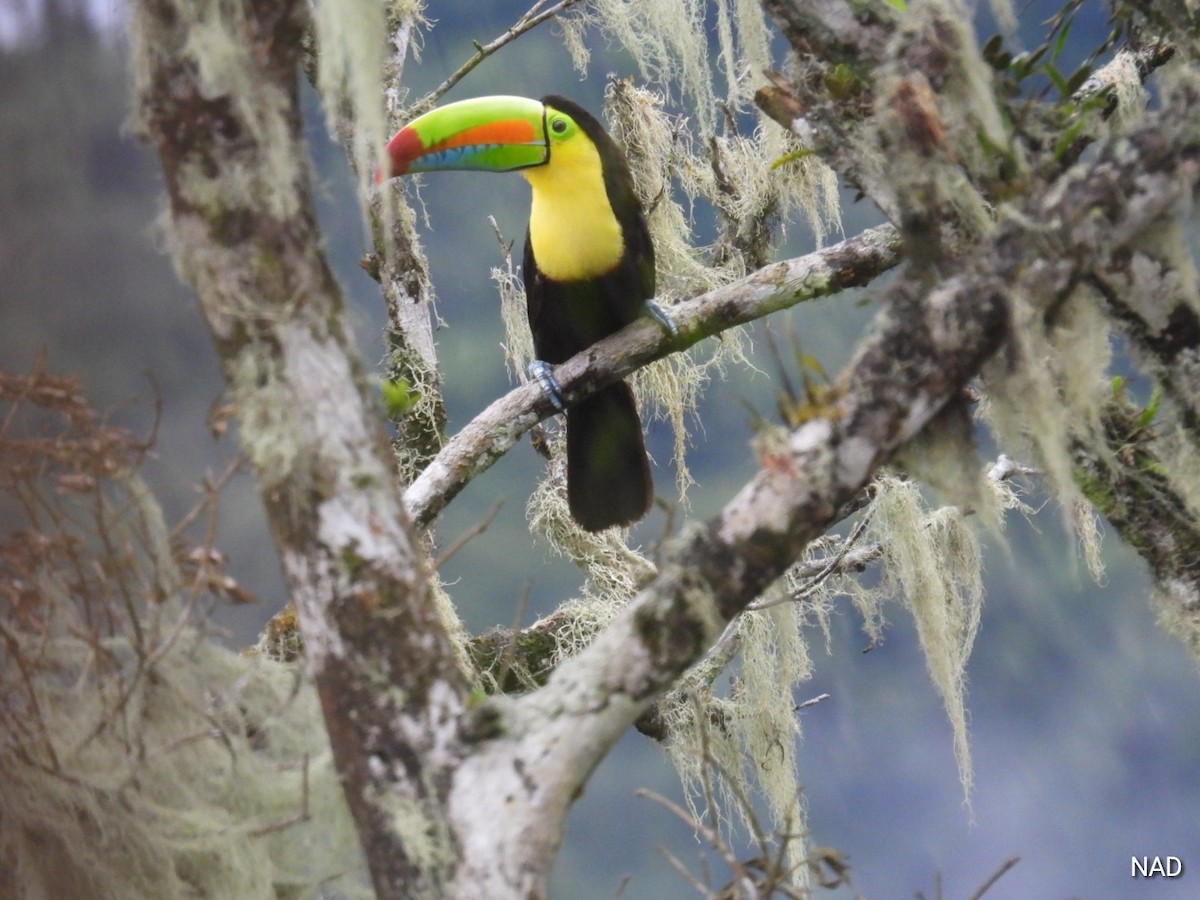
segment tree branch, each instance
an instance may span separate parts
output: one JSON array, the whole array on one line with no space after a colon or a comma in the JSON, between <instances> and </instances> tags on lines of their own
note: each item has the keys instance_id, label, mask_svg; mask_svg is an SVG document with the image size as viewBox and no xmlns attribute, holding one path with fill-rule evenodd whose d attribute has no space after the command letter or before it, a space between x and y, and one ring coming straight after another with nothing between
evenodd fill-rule
<instances>
[{"instance_id":1,"label":"tree branch","mask_svg":"<svg viewBox=\"0 0 1200 900\"><path fill-rule=\"evenodd\" d=\"M531 895L543 891L566 811L594 766L648 704L705 652L731 618L747 607L825 528L840 507L859 492L878 468L936 417L1008 337L1010 294L1020 292L1047 306L1082 275L1152 229L1200 180L1200 130L1179 115L1154 115L1127 137L1105 143L1092 165L1076 167L996 229L954 273L930 289L921 267L911 267L891 286L873 332L837 383L843 388L828 410L801 425L713 520L690 526L668 547L660 573L583 652L559 666L545 686L520 697L491 697L473 712L464 736L469 745L450 792L453 827L465 831L503 815L506 827L488 843L466 843L455 886L461 896Z\"/></svg>"},{"instance_id":2,"label":"tree branch","mask_svg":"<svg viewBox=\"0 0 1200 900\"><path fill-rule=\"evenodd\" d=\"M506 827L487 848L468 847L455 889L467 897L503 894L495 869L501 859L523 859L516 893L537 894L553 857L562 816L591 769L648 704L709 648L728 620L742 610L795 560L809 540L821 533L843 503L857 493L887 456L918 432L1004 340L1007 311L1002 285L989 281L986 291L964 279L926 297L906 282L890 291L892 311L882 315L876 332L845 377L846 391L832 409L794 431L787 446L710 522L689 526L668 550L659 576L584 651L555 670L545 687L518 698L492 697L476 713L478 745L470 750L456 776L450 804L456 827L468 825L455 811L470 807L473 820L500 815L500 805L486 811L492 797L502 801Z\"/></svg>"},{"instance_id":3,"label":"tree branch","mask_svg":"<svg viewBox=\"0 0 1200 900\"><path fill-rule=\"evenodd\" d=\"M560 608L526 627L496 628L469 640L468 650L478 671L493 679L496 692L521 693L546 683L553 669L551 662L562 657L561 640L565 636L579 644L579 610ZM884 555L884 546L878 541L860 542L871 515L869 510L845 536L828 533L808 544L807 551L820 550L823 555L799 562L788 569L787 576L796 588L776 596L758 598L746 608L748 612L783 603L803 603L829 576L857 576ZM700 662L691 667L686 677L698 684L710 684L723 672L739 647L734 622ZM1039 475L1041 471L1019 463L1001 453L985 475L991 483L1006 481L1018 475ZM669 736L656 704L650 705L636 721L637 730L656 741L663 741ZM868 505L874 495L873 484L842 506L830 520L830 528Z\"/></svg>"},{"instance_id":4,"label":"tree branch","mask_svg":"<svg viewBox=\"0 0 1200 900\"><path fill-rule=\"evenodd\" d=\"M320 46L314 26L305 33L301 48L302 68L311 85L322 93L326 115L359 185L375 251L360 259L360 266L379 284L388 317L384 333L387 349L384 378L387 382L404 385L413 402L393 423L396 431L393 447L402 481L409 481L440 448L444 435L446 416L433 333L435 294L412 214L399 184L390 184L368 195L364 189L388 134L397 126L399 83L417 26L423 21L419 4L398 4L378 13L387 30L390 53L381 61L386 100L385 121L378 121L380 109L363 108L365 98L354 94L350 82L321 84L320 54L331 50ZM380 102L373 92L368 103ZM363 133L379 128L379 134Z\"/></svg>"},{"instance_id":5,"label":"tree branch","mask_svg":"<svg viewBox=\"0 0 1200 900\"><path fill-rule=\"evenodd\" d=\"M1179 411L1181 421L1195 442L1200 443L1200 298L1196 286L1196 271L1182 242L1187 238L1179 230L1163 234L1160 240L1128 251L1113 260L1111 265L1096 273L1091 281L1104 299L1111 316L1129 339L1139 363L1153 373L1169 399Z\"/></svg>"},{"instance_id":6,"label":"tree branch","mask_svg":"<svg viewBox=\"0 0 1200 900\"><path fill-rule=\"evenodd\" d=\"M487 58L503 47L538 25L577 4L581 0L560 0L548 9L544 8L550 0L539 0L501 35L485 45L475 43L476 53L432 91L419 100L410 110L414 117L433 107L439 99L443 96Z\"/></svg>"},{"instance_id":7,"label":"tree branch","mask_svg":"<svg viewBox=\"0 0 1200 900\"><path fill-rule=\"evenodd\" d=\"M895 229L883 225L807 256L772 264L744 278L703 295L671 306L669 311L680 332L675 340L650 319L639 321L557 367L554 371L568 405L668 354L691 346L705 338L799 303L867 283L899 262L899 246ZM527 430L556 412L535 382L516 388L492 403L453 437L405 492L405 504L415 522L426 526L470 480L485 471L515 444Z\"/></svg>"},{"instance_id":8,"label":"tree branch","mask_svg":"<svg viewBox=\"0 0 1200 900\"><path fill-rule=\"evenodd\" d=\"M980 128L964 130L961 123L972 118L962 101L971 70L965 60L977 50L962 45L961 28L929 7L923 17L849 19L838 3L763 0L799 57L788 77L777 76L756 98L765 112L802 137L878 203L903 230L907 258L929 263L932 278L959 253L980 253L976 238L994 225L980 210L1011 210L1010 196L1049 196L1055 185L1080 184L1059 177L1100 137L1115 130L1105 125L1120 108L1127 114L1115 127L1117 132L1140 113L1128 90L1172 58L1176 47L1162 39L1133 43L1060 103L1036 107L1037 126L988 134L989 152L979 153ZM1084 283L1098 290L1112 319L1124 330L1139 362L1160 384L1194 453L1200 441L1200 320L1196 313L1195 267L1173 216L1164 213L1152 225L1139 218L1140 239L1120 242L1110 256L1091 246L1050 248L1023 277L1050 331L1056 309ZM1107 413L1106 434L1076 436L1077 484L1145 558L1173 603L1184 639L1200 647L1200 585L1187 565L1180 568L1170 549L1194 544L1194 521L1182 511L1178 484L1148 483L1136 459L1154 454L1141 435L1137 453L1113 454L1114 435L1131 433L1120 410ZM1186 120L1198 99L1189 81L1182 80L1165 93L1175 116ZM1136 191L1128 197L1088 197L1099 222L1144 198ZM980 191L975 216L944 241L946 224L961 219L972 191ZM1158 152L1148 140L1134 157L1147 167L1143 181L1157 175ZM888 172L878 171L877 147L888 146ZM1190 154L1187 131L1175 129L1181 152ZM978 96L981 107L1004 95L1003 89ZM961 177L956 170L967 173L966 191L948 190ZM1133 184L1134 172L1124 168L1121 176ZM998 77L1024 77L1006 69Z\"/></svg>"},{"instance_id":9,"label":"tree branch","mask_svg":"<svg viewBox=\"0 0 1200 900\"><path fill-rule=\"evenodd\" d=\"M875 102L874 69L885 61L885 48L895 28L896 15L885 3L864 7L854 15L844 0L818 0L804 4L791 0L763 0L763 6L795 51L795 59L786 76L774 72L765 73L772 84L756 92L755 103L765 114L799 137L802 142L875 203L894 224L901 220L894 189L878 162L867 158L863 150L876 144L865 134Z\"/></svg>"},{"instance_id":10,"label":"tree branch","mask_svg":"<svg viewBox=\"0 0 1200 900\"><path fill-rule=\"evenodd\" d=\"M169 196L168 228L181 272L195 286L240 420L243 446L255 469L286 581L302 624L307 660L318 690L338 770L380 898L435 894L446 873L418 851L444 832L444 799L436 774L451 764L443 756L467 697L467 683L430 590L428 559L403 509L390 450L344 320L342 299L318 235L301 132L296 68L309 6L300 1L197 6L187 0L140 0L134 29L142 132L158 150ZM219 52L219 64L203 54ZM200 28L208 39L193 40Z\"/></svg>"},{"instance_id":11,"label":"tree branch","mask_svg":"<svg viewBox=\"0 0 1200 900\"><path fill-rule=\"evenodd\" d=\"M1187 643L1192 652L1200 657L1200 525L1190 507L1175 467L1165 463L1154 447L1155 433L1141 421L1142 412L1123 400L1115 399L1106 412L1101 446L1093 447L1078 440L1073 449L1076 480L1084 495L1113 526L1127 544L1144 557L1162 593L1164 625Z\"/></svg>"}]
</instances>

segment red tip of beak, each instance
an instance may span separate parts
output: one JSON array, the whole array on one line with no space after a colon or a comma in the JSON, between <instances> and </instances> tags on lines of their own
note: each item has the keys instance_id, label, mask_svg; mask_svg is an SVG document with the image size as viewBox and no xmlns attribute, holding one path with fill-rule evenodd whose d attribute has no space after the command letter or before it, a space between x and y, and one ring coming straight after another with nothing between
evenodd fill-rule
<instances>
[{"instance_id":1,"label":"red tip of beak","mask_svg":"<svg viewBox=\"0 0 1200 900\"><path fill-rule=\"evenodd\" d=\"M386 149L391 165L390 173L385 176L382 169L376 173L377 182L393 177L406 174L412 161L421 155L426 149L416 131L406 126L394 135L387 145Z\"/></svg>"}]
</instances>

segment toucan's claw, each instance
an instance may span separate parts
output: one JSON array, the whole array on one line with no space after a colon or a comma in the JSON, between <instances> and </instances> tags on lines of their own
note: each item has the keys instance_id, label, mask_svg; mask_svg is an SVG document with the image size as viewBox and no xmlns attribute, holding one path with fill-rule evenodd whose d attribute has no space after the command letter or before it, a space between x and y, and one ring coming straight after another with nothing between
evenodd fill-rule
<instances>
[{"instance_id":1,"label":"toucan's claw","mask_svg":"<svg viewBox=\"0 0 1200 900\"><path fill-rule=\"evenodd\" d=\"M668 334L673 338L677 339L679 336L678 326L666 311L657 303L651 299L647 299L644 304L648 315L661 325Z\"/></svg>"},{"instance_id":2,"label":"toucan's claw","mask_svg":"<svg viewBox=\"0 0 1200 900\"><path fill-rule=\"evenodd\" d=\"M527 370L530 377L536 379L548 399L558 412L565 412L565 405L562 394L561 388L554 376L552 366L545 361L534 359L528 366Z\"/></svg>"}]
</instances>

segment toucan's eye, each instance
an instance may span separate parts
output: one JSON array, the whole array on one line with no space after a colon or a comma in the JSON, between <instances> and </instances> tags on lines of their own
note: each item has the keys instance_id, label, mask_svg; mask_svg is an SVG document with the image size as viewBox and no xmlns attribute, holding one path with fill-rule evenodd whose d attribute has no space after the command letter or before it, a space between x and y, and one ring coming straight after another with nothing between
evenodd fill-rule
<instances>
[{"instance_id":1,"label":"toucan's eye","mask_svg":"<svg viewBox=\"0 0 1200 900\"><path fill-rule=\"evenodd\" d=\"M562 135L566 133L568 129L568 122L562 118L555 118L550 123L551 131L557 135Z\"/></svg>"}]
</instances>

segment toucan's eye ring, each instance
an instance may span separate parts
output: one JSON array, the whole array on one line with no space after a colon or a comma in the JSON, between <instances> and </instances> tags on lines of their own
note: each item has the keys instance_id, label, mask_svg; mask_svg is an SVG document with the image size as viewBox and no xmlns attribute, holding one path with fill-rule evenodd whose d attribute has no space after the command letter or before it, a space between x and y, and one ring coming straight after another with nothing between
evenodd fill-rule
<instances>
[{"instance_id":1,"label":"toucan's eye ring","mask_svg":"<svg viewBox=\"0 0 1200 900\"><path fill-rule=\"evenodd\" d=\"M563 118L555 118L551 120L550 125L551 131L558 135L562 135L566 133L568 129L568 122Z\"/></svg>"}]
</instances>

